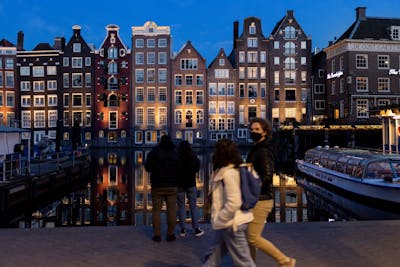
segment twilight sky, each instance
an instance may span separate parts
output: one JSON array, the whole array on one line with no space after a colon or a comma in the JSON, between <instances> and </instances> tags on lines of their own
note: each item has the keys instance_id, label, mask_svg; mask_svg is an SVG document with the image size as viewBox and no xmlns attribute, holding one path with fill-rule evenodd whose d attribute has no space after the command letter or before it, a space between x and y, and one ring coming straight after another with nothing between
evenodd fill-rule
<instances>
[{"instance_id":1,"label":"twilight sky","mask_svg":"<svg viewBox=\"0 0 400 267\"><path fill-rule=\"evenodd\" d=\"M0 0L0 39L4 38L16 44L17 32L21 30L25 33L24 49L31 50L40 42L47 42L52 45L55 37L64 36L68 42L72 34L72 25L78 25L82 27L81 33L86 42L93 43L96 48L100 46L106 34L105 26L109 24L117 24L120 28L120 36L125 44L131 49L131 26L142 26L147 21L151 20L160 26L170 26L173 40L173 51L177 52L189 39L209 64L217 54L220 48L224 48L228 55L232 49L233 25L234 20L239 20L239 35L242 31L244 17L254 16L261 19L264 36L268 37L276 24L286 13L289 9L294 10L294 15L307 35L311 36L313 47L324 48L335 36L339 37L355 19L355 8L359 6L366 7L367 16L374 17L400 17L400 0L340 0L332 1L310 0L152 0L125 0L100 1L82 0L55 1L51 0Z\"/></svg>"}]
</instances>

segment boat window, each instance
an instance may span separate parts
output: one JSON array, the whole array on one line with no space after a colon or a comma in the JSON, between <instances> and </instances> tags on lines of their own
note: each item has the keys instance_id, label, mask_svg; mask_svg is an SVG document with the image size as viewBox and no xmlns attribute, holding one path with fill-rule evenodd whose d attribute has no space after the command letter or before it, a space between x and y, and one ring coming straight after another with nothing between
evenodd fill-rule
<instances>
[{"instance_id":1,"label":"boat window","mask_svg":"<svg viewBox=\"0 0 400 267\"><path fill-rule=\"evenodd\" d=\"M328 158L327 161L327 168L334 170L335 170L336 163L336 159L334 159Z\"/></svg>"},{"instance_id":2,"label":"boat window","mask_svg":"<svg viewBox=\"0 0 400 267\"><path fill-rule=\"evenodd\" d=\"M386 161L378 161L372 162L367 166L366 173L366 178L372 179L377 178L393 177L393 175L390 164L389 162L385 160Z\"/></svg>"},{"instance_id":3,"label":"boat window","mask_svg":"<svg viewBox=\"0 0 400 267\"><path fill-rule=\"evenodd\" d=\"M323 155L320 161L320 163L323 167L327 167L328 165L328 157L327 159L326 155Z\"/></svg>"},{"instance_id":4,"label":"boat window","mask_svg":"<svg viewBox=\"0 0 400 267\"><path fill-rule=\"evenodd\" d=\"M396 176L396 177L400 177L400 161L392 161L392 165L394 169Z\"/></svg>"},{"instance_id":5,"label":"boat window","mask_svg":"<svg viewBox=\"0 0 400 267\"><path fill-rule=\"evenodd\" d=\"M337 162L336 167L336 171L343 173L347 172L346 171L347 161L350 159L346 156L342 156L344 157L340 157Z\"/></svg>"}]
</instances>

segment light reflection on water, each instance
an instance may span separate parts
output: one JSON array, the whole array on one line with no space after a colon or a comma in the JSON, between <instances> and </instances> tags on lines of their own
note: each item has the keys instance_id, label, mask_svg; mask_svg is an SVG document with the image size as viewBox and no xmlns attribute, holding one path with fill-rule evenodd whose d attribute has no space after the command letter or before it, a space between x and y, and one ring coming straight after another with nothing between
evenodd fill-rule
<instances>
[{"instance_id":1,"label":"light reflection on water","mask_svg":"<svg viewBox=\"0 0 400 267\"><path fill-rule=\"evenodd\" d=\"M33 214L31 219L20 223L19 227L33 227L76 226L92 225L101 226L130 225L150 225L152 203L150 191L150 175L144 170L144 163L146 156L150 149L100 149L92 151L92 166L94 173L90 183L80 191L72 193ZM356 220L379 219L397 219L400 215L389 211L383 211L378 207L371 207L364 203L357 202L354 198L327 189L298 175L296 184L294 175L283 174L282 170L289 174L294 168L287 167L279 170L280 174L275 174L273 183L274 189L275 207L267 221L272 222L296 222L320 220ZM208 206L207 200L208 188L208 182L211 172L211 150L195 150L201 161L201 167L197 177L199 217L202 223L208 222L209 214L207 214ZM190 211L187 205L187 222L190 222ZM241 150L243 159L247 157L246 150Z\"/></svg>"},{"instance_id":2,"label":"light reflection on water","mask_svg":"<svg viewBox=\"0 0 400 267\"><path fill-rule=\"evenodd\" d=\"M75 225L79 226L88 225L104 226L127 225L150 225L152 202L150 191L150 175L144 169L145 158L150 149L101 149L93 150L91 158L94 175L87 187L78 192L74 192L46 207L34 213L31 221L20 222L20 227L46 227ZM272 222L288 222L307 221L307 210L304 196L300 187L296 185L293 176L281 175L274 175L275 208L268 220ZM197 185L198 191L197 204L199 208L199 218L202 223L208 222L209 214L207 214L208 206L207 200L208 188L208 182L211 172L211 158L212 150L195 150L201 161L201 166L197 176ZM190 211L187 205L187 222L190 222ZM246 150L240 151L244 160L247 156Z\"/></svg>"}]
</instances>

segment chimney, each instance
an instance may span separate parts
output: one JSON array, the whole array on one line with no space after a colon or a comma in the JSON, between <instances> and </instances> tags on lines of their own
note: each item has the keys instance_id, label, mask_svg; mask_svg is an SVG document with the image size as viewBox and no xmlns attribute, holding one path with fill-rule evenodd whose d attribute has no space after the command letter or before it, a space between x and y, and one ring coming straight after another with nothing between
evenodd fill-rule
<instances>
[{"instance_id":1,"label":"chimney","mask_svg":"<svg viewBox=\"0 0 400 267\"><path fill-rule=\"evenodd\" d=\"M236 47L236 40L238 37L238 33L239 23L238 21L234 21L233 37L233 46L234 50Z\"/></svg>"},{"instance_id":2,"label":"chimney","mask_svg":"<svg viewBox=\"0 0 400 267\"><path fill-rule=\"evenodd\" d=\"M19 51L23 51L24 49L24 35L23 31L19 31L17 35L17 50Z\"/></svg>"},{"instance_id":3,"label":"chimney","mask_svg":"<svg viewBox=\"0 0 400 267\"><path fill-rule=\"evenodd\" d=\"M292 18L294 15L294 14L293 10L287 10L287 15L285 16L290 17Z\"/></svg>"},{"instance_id":4,"label":"chimney","mask_svg":"<svg viewBox=\"0 0 400 267\"><path fill-rule=\"evenodd\" d=\"M366 7L357 7L356 10L356 19L359 20L366 20Z\"/></svg>"},{"instance_id":5,"label":"chimney","mask_svg":"<svg viewBox=\"0 0 400 267\"><path fill-rule=\"evenodd\" d=\"M65 46L65 38L63 37L57 37L54 39L54 43L53 48L57 50L64 50Z\"/></svg>"}]
</instances>

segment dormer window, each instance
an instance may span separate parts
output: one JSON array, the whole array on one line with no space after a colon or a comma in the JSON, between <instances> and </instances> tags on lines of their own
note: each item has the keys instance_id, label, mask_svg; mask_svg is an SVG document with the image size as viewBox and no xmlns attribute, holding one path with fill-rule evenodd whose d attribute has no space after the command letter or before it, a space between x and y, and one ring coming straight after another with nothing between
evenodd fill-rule
<instances>
[{"instance_id":1,"label":"dormer window","mask_svg":"<svg viewBox=\"0 0 400 267\"><path fill-rule=\"evenodd\" d=\"M249 27L249 34L256 34L256 27L254 22L252 22Z\"/></svg>"},{"instance_id":2,"label":"dormer window","mask_svg":"<svg viewBox=\"0 0 400 267\"><path fill-rule=\"evenodd\" d=\"M390 27L390 31L391 39L394 40L400 40L400 26L392 26Z\"/></svg>"}]
</instances>

